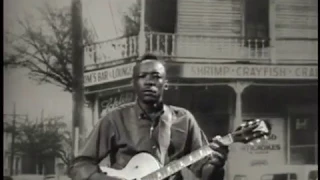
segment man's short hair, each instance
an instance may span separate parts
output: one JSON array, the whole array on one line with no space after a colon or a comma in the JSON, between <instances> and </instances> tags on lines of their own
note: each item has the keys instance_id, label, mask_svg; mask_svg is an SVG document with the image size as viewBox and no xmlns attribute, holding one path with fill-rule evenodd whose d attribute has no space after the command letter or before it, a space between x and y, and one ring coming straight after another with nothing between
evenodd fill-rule
<instances>
[{"instance_id":1,"label":"man's short hair","mask_svg":"<svg viewBox=\"0 0 320 180\"><path fill-rule=\"evenodd\" d=\"M159 59L155 54L149 53L147 53L143 55L138 59L138 63L143 61L146 60L159 60Z\"/></svg>"},{"instance_id":2,"label":"man's short hair","mask_svg":"<svg viewBox=\"0 0 320 180\"><path fill-rule=\"evenodd\" d=\"M157 61L164 65L165 68L165 64L164 61L160 60L155 54L149 53L147 53L141 56L141 57L137 59L135 66L133 68L133 78L135 74L135 73L137 70L137 69L142 62L148 60L152 60Z\"/></svg>"}]
</instances>

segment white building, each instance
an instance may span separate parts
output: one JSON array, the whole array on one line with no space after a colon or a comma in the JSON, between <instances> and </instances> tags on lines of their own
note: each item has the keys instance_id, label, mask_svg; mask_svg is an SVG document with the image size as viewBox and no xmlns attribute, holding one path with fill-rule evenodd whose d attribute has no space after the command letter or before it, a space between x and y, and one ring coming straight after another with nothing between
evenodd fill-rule
<instances>
[{"instance_id":1,"label":"white building","mask_svg":"<svg viewBox=\"0 0 320 180\"><path fill-rule=\"evenodd\" d=\"M200 125L209 137L219 134L225 134L241 123L243 119L254 118L269 119L273 125L273 132L272 139L265 143L254 147L240 146L233 146L228 163L228 175L232 177L237 167L270 166L277 164L287 165L294 164L317 164L318 152L317 148L318 94L318 6L317 0L212 0L146 0L146 22L154 31L141 31L139 36L130 37L126 38L126 52L124 58L119 56L112 58L95 57L95 45L86 47L85 87L87 100L91 102L94 121L100 117L103 109L112 107L134 100L132 88L130 84L133 62L140 52L161 52L161 56L167 60L170 88L167 92L165 99L168 103L184 107L190 110L194 114ZM99 53L117 43L123 45L123 41L114 40L99 43ZM163 31L161 26L155 23L173 24L170 30ZM119 51L123 51L122 45ZM138 39L142 40L139 45Z\"/></svg>"}]
</instances>

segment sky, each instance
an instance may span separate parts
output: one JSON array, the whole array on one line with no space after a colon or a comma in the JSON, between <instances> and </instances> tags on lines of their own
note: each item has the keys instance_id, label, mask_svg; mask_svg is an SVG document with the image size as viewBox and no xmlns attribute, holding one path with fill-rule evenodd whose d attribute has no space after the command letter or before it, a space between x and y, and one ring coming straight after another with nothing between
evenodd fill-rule
<instances>
[{"instance_id":1,"label":"sky","mask_svg":"<svg viewBox=\"0 0 320 180\"><path fill-rule=\"evenodd\" d=\"M30 120L35 120L37 117L40 118L42 109L44 113L44 117L51 116L60 115L64 116L65 122L70 126L72 119L72 95L67 92L63 92L61 88L50 84L40 85L28 78L28 70L24 69L4 69L4 113L13 113L13 104L16 104L16 112L19 114L27 114ZM121 20L121 14L136 0L82 0L83 6L83 18L89 20L95 28L98 35L97 41L100 41L114 38L120 36L122 23ZM71 0L4 0L4 27L12 31L19 33L19 30L16 25L16 18L25 16L25 13L33 15L36 19L38 16L36 8L39 7L41 8L45 2L49 2L52 5L58 7L64 7L71 4ZM86 120L91 121L91 111L86 108L85 115ZM109 2L111 5L114 19L114 24L110 13Z\"/></svg>"}]
</instances>

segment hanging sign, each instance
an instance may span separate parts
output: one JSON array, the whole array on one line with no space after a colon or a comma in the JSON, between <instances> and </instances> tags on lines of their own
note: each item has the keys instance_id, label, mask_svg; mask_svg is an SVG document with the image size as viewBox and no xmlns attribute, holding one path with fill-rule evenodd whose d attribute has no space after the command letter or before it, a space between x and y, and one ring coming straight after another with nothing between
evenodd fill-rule
<instances>
[{"instance_id":1,"label":"hanging sign","mask_svg":"<svg viewBox=\"0 0 320 180\"><path fill-rule=\"evenodd\" d=\"M84 86L86 87L100 84L105 83L121 80L125 79L130 78L132 77L133 69L135 63L129 63L131 64L127 64L116 66L117 67L108 68L100 70L87 72L84 75Z\"/></svg>"},{"instance_id":2,"label":"hanging sign","mask_svg":"<svg viewBox=\"0 0 320 180\"><path fill-rule=\"evenodd\" d=\"M103 97L100 99L99 100L99 111L101 115L105 115L104 114L113 110L121 105L132 102L135 100L135 96L134 92L126 91L128 92L124 92L120 93L105 97Z\"/></svg>"}]
</instances>

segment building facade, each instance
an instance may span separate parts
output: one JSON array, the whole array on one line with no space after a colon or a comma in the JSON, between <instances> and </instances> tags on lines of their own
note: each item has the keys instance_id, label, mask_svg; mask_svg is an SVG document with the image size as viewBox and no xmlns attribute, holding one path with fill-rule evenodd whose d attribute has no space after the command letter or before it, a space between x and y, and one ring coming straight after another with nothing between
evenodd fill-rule
<instances>
[{"instance_id":1,"label":"building facade","mask_svg":"<svg viewBox=\"0 0 320 180\"><path fill-rule=\"evenodd\" d=\"M273 126L272 134L269 140L253 146L243 145L232 145L229 160L227 167L228 176L232 177L239 167L252 167L257 166L266 167L272 165L317 164L318 102L318 19L317 0L300 1L296 0L268 0L264 1L248 0L169 0L148 0L145 7L146 17L146 23L152 24L153 11L159 13L164 6L175 7L163 14L174 14L174 27L162 30L154 25L153 31L143 29L138 36L111 40L85 47L85 77L86 99L90 102L92 109L92 125L105 113L122 104L136 100L130 82L134 60L143 52L154 52L164 59L168 68L170 87L165 96L165 102L184 107L192 112L209 138L219 134L226 134L242 123L244 119L257 118L269 120Z\"/></svg>"}]
</instances>

